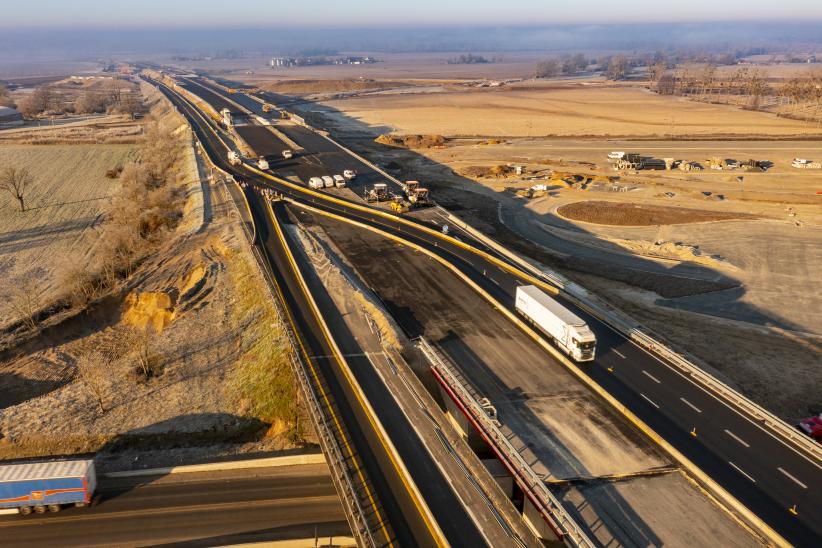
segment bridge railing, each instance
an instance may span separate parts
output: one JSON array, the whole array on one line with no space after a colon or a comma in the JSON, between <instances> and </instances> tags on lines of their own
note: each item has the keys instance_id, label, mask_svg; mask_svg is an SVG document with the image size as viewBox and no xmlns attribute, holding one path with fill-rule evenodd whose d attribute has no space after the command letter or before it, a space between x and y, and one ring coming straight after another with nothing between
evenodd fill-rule
<instances>
[{"instance_id":1,"label":"bridge railing","mask_svg":"<svg viewBox=\"0 0 822 548\"><path fill-rule=\"evenodd\" d=\"M418 347L428 360L434 373L481 434L513 475L515 480L546 522L562 541L573 547L591 548L595 546L593 542L549 490L541 478L526 461L500 429L495 413L489 413L488 402L477 401L470 390L460 378L461 376L455 367L442 358L421 336L416 341Z\"/></svg>"}]
</instances>

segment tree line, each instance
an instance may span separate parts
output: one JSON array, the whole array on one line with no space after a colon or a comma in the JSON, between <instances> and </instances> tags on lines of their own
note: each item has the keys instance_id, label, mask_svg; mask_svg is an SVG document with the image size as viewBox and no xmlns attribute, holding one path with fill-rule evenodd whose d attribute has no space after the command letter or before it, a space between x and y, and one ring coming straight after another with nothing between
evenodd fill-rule
<instances>
[{"instance_id":1,"label":"tree line","mask_svg":"<svg viewBox=\"0 0 822 548\"><path fill-rule=\"evenodd\" d=\"M96 113L127 114L133 117L144 110L144 106L140 94L130 89L125 80L116 77L109 80L103 89L85 90L74 97L46 85L35 88L31 93L19 100L16 105L7 89L0 85L0 106L10 106L15 107L27 118L33 118L50 113L98 114Z\"/></svg>"}]
</instances>

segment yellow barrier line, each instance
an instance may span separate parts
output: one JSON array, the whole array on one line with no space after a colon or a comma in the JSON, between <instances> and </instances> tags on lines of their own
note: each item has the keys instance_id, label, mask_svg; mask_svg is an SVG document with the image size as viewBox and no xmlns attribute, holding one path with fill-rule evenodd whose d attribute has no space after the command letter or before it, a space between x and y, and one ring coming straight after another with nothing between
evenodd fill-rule
<instances>
[{"instance_id":1,"label":"yellow barrier line","mask_svg":"<svg viewBox=\"0 0 822 548\"><path fill-rule=\"evenodd\" d=\"M756 524L756 528L777 546L791 546L786 540L738 500L668 442L662 438L641 419L623 405L551 344L546 341L528 325L467 276L457 267L439 255L419 245L367 224L299 203L298 206L331 218L366 229L428 255L450 270L505 316L536 343L548 352L586 385L618 411L636 427L680 463L693 475L717 493L724 503L720 503L713 494L701 489L710 498L737 523L756 536L760 536L748 524L730 510L729 505L752 523Z\"/></svg>"},{"instance_id":2,"label":"yellow barrier line","mask_svg":"<svg viewBox=\"0 0 822 548\"><path fill-rule=\"evenodd\" d=\"M340 433L344 433L341 423L331 403L328 395L320 379L311 357L303 343L288 307L284 306L286 316L294 334L300 351L304 357L319 390L320 395L331 414L333 422ZM382 516L376 503L374 497L351 447L347 436L342 435L344 447L354 465L357 474L366 492L387 542L393 545L385 524L386 520ZM298 272L296 265L279 227L279 223L275 221L276 230L283 244L293 268ZM244 192L242 192L245 205L251 218L252 225L254 229L254 237L256 240L256 228L250 206ZM281 289L275 281L273 285L281 302L286 302ZM213 163L209 155L205 153L206 158L212 167L229 176L231 176Z\"/></svg>"},{"instance_id":3,"label":"yellow barrier line","mask_svg":"<svg viewBox=\"0 0 822 548\"><path fill-rule=\"evenodd\" d=\"M327 327L320 319L315 309L316 305L309 295L305 282L302 278L299 269L287 243L279 223L271 208L270 204L266 201L278 237L286 253L289 262L297 277L301 290L311 306L311 311L321 328L324 337L334 352L334 357L339 362L339 351L329 338L326 332ZM359 477L367 493L370 502L378 518L385 537L390 543L390 537L375 500L346 436L344 442L346 449L355 465ZM322 396L328 408L332 410L332 416L338 429L342 432L342 427L331 405L327 394L321 383L313 361L306 351L301 340L297 337L303 353L306 358L315 380L320 387Z\"/></svg>"}]
</instances>

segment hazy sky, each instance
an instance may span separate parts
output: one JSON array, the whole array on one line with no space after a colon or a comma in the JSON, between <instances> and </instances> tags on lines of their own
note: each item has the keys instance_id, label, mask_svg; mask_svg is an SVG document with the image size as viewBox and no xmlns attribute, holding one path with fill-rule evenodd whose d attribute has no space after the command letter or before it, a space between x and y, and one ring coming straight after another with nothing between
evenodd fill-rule
<instances>
[{"instance_id":1,"label":"hazy sky","mask_svg":"<svg viewBox=\"0 0 822 548\"><path fill-rule=\"evenodd\" d=\"M671 22L747 20L822 21L822 0L469 0L138 0L134 1L112 0L5 0L0 3L0 27L10 28L33 27L198 27L223 25L237 27L285 27L292 26L355 27L480 24L519 25L570 23Z\"/></svg>"}]
</instances>

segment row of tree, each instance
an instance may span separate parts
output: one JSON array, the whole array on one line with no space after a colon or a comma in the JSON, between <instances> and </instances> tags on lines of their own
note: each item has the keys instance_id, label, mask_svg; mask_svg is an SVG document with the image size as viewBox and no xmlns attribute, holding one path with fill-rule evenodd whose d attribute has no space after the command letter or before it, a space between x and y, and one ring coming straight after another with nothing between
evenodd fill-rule
<instances>
[{"instance_id":1,"label":"row of tree","mask_svg":"<svg viewBox=\"0 0 822 548\"><path fill-rule=\"evenodd\" d=\"M589 66L589 61L585 55L580 53L572 56L569 55L556 58L548 59L538 62L536 67L535 74L536 78L550 78L562 75L567 76L572 76L584 71Z\"/></svg>"},{"instance_id":2,"label":"row of tree","mask_svg":"<svg viewBox=\"0 0 822 548\"><path fill-rule=\"evenodd\" d=\"M744 66L723 74L718 73L716 65L711 64L691 64L672 70L654 65L649 69L649 77L657 92L664 95L686 95L702 100L725 102L754 109L761 109L767 97L769 105L788 106L795 113L799 110L810 106L813 110L813 118L817 120L822 99L822 70L811 70L804 74L795 76L786 82L770 82L763 71L757 68Z\"/></svg>"},{"instance_id":3,"label":"row of tree","mask_svg":"<svg viewBox=\"0 0 822 548\"><path fill-rule=\"evenodd\" d=\"M66 94L58 91L49 86L40 86L18 102L17 108L26 118L32 118L49 113L74 113L79 114L112 113L127 114L133 117L144 110L141 96L135 92L121 78L112 78L103 89L87 89L72 99ZM6 90L6 100L7 106L13 106L10 96ZM0 90L0 105L4 103L3 90Z\"/></svg>"}]
</instances>

